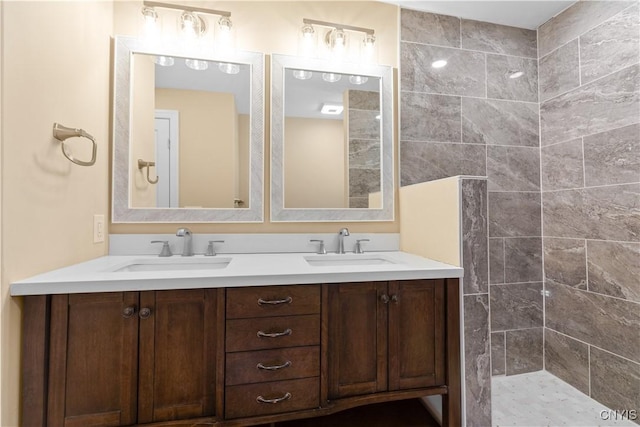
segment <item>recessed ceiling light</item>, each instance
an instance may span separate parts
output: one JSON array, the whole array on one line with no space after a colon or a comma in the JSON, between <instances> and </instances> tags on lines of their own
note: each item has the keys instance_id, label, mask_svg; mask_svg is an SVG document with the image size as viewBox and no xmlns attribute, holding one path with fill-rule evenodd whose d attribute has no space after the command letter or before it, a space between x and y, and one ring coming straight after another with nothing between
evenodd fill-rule
<instances>
[{"instance_id":1,"label":"recessed ceiling light","mask_svg":"<svg viewBox=\"0 0 640 427\"><path fill-rule=\"evenodd\" d=\"M433 62L431 64L433 68L441 68L447 65L447 61L443 59L441 60L437 60Z\"/></svg>"},{"instance_id":2,"label":"recessed ceiling light","mask_svg":"<svg viewBox=\"0 0 640 427\"><path fill-rule=\"evenodd\" d=\"M515 79L520 77L524 75L524 72L522 71L510 71L509 78L511 79Z\"/></svg>"},{"instance_id":3,"label":"recessed ceiling light","mask_svg":"<svg viewBox=\"0 0 640 427\"><path fill-rule=\"evenodd\" d=\"M323 104L321 111L322 114L331 115L338 115L342 113L344 107L342 105L330 104Z\"/></svg>"}]
</instances>

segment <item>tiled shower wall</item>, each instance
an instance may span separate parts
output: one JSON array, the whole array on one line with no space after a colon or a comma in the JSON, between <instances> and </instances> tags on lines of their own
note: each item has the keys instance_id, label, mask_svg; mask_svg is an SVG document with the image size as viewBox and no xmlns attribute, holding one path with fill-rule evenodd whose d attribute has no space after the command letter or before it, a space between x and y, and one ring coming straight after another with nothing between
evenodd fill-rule
<instances>
[{"instance_id":1,"label":"tiled shower wall","mask_svg":"<svg viewBox=\"0 0 640 427\"><path fill-rule=\"evenodd\" d=\"M543 225L545 287L549 294L545 299L545 366L547 370L610 408L640 411L640 66L639 2L605 1L581 1L539 28L539 50Z\"/></svg>"}]
</instances>

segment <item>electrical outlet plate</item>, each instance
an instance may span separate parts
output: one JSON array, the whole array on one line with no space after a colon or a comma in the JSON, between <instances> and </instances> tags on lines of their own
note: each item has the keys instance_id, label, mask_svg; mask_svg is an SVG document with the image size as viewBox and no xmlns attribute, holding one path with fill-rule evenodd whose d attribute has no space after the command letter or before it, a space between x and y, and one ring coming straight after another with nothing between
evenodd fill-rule
<instances>
[{"instance_id":1,"label":"electrical outlet plate","mask_svg":"<svg viewBox=\"0 0 640 427\"><path fill-rule=\"evenodd\" d=\"M105 220L104 215L100 214L95 214L93 222L93 243L100 243L104 242L105 238Z\"/></svg>"}]
</instances>

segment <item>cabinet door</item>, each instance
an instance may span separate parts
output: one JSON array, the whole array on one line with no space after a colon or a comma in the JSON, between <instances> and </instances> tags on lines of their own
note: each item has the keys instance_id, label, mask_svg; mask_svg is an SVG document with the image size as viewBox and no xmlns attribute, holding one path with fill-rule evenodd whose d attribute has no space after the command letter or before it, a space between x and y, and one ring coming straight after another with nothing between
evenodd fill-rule
<instances>
[{"instance_id":1,"label":"cabinet door","mask_svg":"<svg viewBox=\"0 0 640 427\"><path fill-rule=\"evenodd\" d=\"M138 318L135 312L138 293L96 293L88 294L56 295L52 296L51 316L50 353L48 407L48 426L110 426L129 425L135 422L137 359Z\"/></svg>"},{"instance_id":2,"label":"cabinet door","mask_svg":"<svg viewBox=\"0 0 640 427\"><path fill-rule=\"evenodd\" d=\"M216 365L216 291L204 289L146 292L140 294L140 357L138 423L147 423L213 415L215 411Z\"/></svg>"},{"instance_id":3,"label":"cabinet door","mask_svg":"<svg viewBox=\"0 0 640 427\"><path fill-rule=\"evenodd\" d=\"M389 304L389 387L390 391L441 385L445 383L445 361L444 284L444 280L412 280L414 281L389 282L389 295L391 299Z\"/></svg>"},{"instance_id":4,"label":"cabinet door","mask_svg":"<svg viewBox=\"0 0 640 427\"><path fill-rule=\"evenodd\" d=\"M387 390L387 308L382 299L387 289L386 282L366 282L328 285L328 357L329 361L328 394L331 399L383 391Z\"/></svg>"}]
</instances>

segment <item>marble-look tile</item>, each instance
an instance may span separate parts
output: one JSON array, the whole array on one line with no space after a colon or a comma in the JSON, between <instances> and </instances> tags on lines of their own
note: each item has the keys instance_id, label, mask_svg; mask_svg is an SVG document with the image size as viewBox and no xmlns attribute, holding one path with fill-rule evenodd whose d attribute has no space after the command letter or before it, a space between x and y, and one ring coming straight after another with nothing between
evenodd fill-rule
<instances>
[{"instance_id":1,"label":"marble-look tile","mask_svg":"<svg viewBox=\"0 0 640 427\"><path fill-rule=\"evenodd\" d=\"M505 332L499 332L497 333L491 333L491 353L492 375L503 375L506 373L505 362Z\"/></svg>"},{"instance_id":2,"label":"marble-look tile","mask_svg":"<svg viewBox=\"0 0 640 427\"><path fill-rule=\"evenodd\" d=\"M543 215L545 236L595 239L599 240L640 241L640 184L626 184L613 186L561 191L544 193Z\"/></svg>"},{"instance_id":3,"label":"marble-look tile","mask_svg":"<svg viewBox=\"0 0 640 427\"><path fill-rule=\"evenodd\" d=\"M489 303L487 294L464 296L464 353L465 367L464 378L467 426L491 426L491 372L489 328Z\"/></svg>"},{"instance_id":4,"label":"marble-look tile","mask_svg":"<svg viewBox=\"0 0 640 427\"><path fill-rule=\"evenodd\" d=\"M368 197L349 197L349 208L369 208L369 201Z\"/></svg>"},{"instance_id":5,"label":"marble-look tile","mask_svg":"<svg viewBox=\"0 0 640 427\"><path fill-rule=\"evenodd\" d=\"M400 37L402 41L421 43L452 47L460 47L460 19L456 17L406 9L402 8L400 21L401 31Z\"/></svg>"},{"instance_id":6,"label":"marble-look tile","mask_svg":"<svg viewBox=\"0 0 640 427\"><path fill-rule=\"evenodd\" d=\"M514 375L543 370L543 327L539 328L507 331L505 334L506 360L506 376Z\"/></svg>"},{"instance_id":7,"label":"marble-look tile","mask_svg":"<svg viewBox=\"0 0 640 427\"><path fill-rule=\"evenodd\" d=\"M539 327L543 327L543 299L541 292L543 287L541 282L534 283L523 283L503 285L491 285L490 295L491 303L491 331L494 332L508 330Z\"/></svg>"},{"instance_id":8,"label":"marble-look tile","mask_svg":"<svg viewBox=\"0 0 640 427\"><path fill-rule=\"evenodd\" d=\"M541 150L541 170L542 168L541 182L543 191L579 188L584 187L583 154L582 138L569 141L548 146L543 146Z\"/></svg>"},{"instance_id":9,"label":"marble-look tile","mask_svg":"<svg viewBox=\"0 0 640 427\"><path fill-rule=\"evenodd\" d=\"M590 136L584 138L584 158L586 186L592 186L625 183L640 182L640 123L629 126Z\"/></svg>"},{"instance_id":10,"label":"marble-look tile","mask_svg":"<svg viewBox=\"0 0 640 427\"><path fill-rule=\"evenodd\" d=\"M401 175L401 185L407 185L459 175L486 176L486 147L481 145L463 144L430 143L406 141L401 141L400 153Z\"/></svg>"},{"instance_id":11,"label":"marble-look tile","mask_svg":"<svg viewBox=\"0 0 640 427\"><path fill-rule=\"evenodd\" d=\"M536 31L479 21L462 19L461 24L462 48L492 53L537 58L537 39Z\"/></svg>"},{"instance_id":12,"label":"marble-look tile","mask_svg":"<svg viewBox=\"0 0 640 427\"><path fill-rule=\"evenodd\" d=\"M589 395L589 354L588 345L585 344L558 333L546 327L545 331L545 369L564 381L572 385L585 394Z\"/></svg>"},{"instance_id":13,"label":"marble-look tile","mask_svg":"<svg viewBox=\"0 0 640 427\"><path fill-rule=\"evenodd\" d=\"M615 410L622 410L635 411L636 414L640 414L640 364L631 362L615 355L592 347L591 350L591 394L592 398Z\"/></svg>"},{"instance_id":14,"label":"marble-look tile","mask_svg":"<svg viewBox=\"0 0 640 427\"><path fill-rule=\"evenodd\" d=\"M348 92L348 105L350 109L371 110L380 111L380 92L358 90L350 89Z\"/></svg>"},{"instance_id":15,"label":"marble-look tile","mask_svg":"<svg viewBox=\"0 0 640 427\"><path fill-rule=\"evenodd\" d=\"M487 97L492 98L523 101L534 102L538 102L538 71L537 60L508 56L487 54ZM509 77L515 72L525 72L522 76L515 78Z\"/></svg>"},{"instance_id":16,"label":"marble-look tile","mask_svg":"<svg viewBox=\"0 0 640 427\"><path fill-rule=\"evenodd\" d=\"M381 176L380 169L349 169L349 197L367 197L371 193L380 191L381 187Z\"/></svg>"},{"instance_id":17,"label":"marble-look tile","mask_svg":"<svg viewBox=\"0 0 640 427\"><path fill-rule=\"evenodd\" d=\"M577 38L539 60L539 83L540 101L542 102L580 86L579 61L579 46Z\"/></svg>"},{"instance_id":18,"label":"marble-look tile","mask_svg":"<svg viewBox=\"0 0 640 427\"><path fill-rule=\"evenodd\" d=\"M539 193L497 193L489 192L489 237L529 237L541 235L541 202Z\"/></svg>"},{"instance_id":19,"label":"marble-look tile","mask_svg":"<svg viewBox=\"0 0 640 427\"><path fill-rule=\"evenodd\" d=\"M464 287L463 294L488 293L488 235L487 212L487 181L483 179L463 179L461 183L462 209L461 207L462 217L463 266L465 273L463 283Z\"/></svg>"},{"instance_id":20,"label":"marble-look tile","mask_svg":"<svg viewBox=\"0 0 640 427\"><path fill-rule=\"evenodd\" d=\"M627 1L578 1L574 5L548 21L538 28L538 54L541 58L558 47L577 37L628 7L631 3Z\"/></svg>"},{"instance_id":21,"label":"marble-look tile","mask_svg":"<svg viewBox=\"0 0 640 427\"><path fill-rule=\"evenodd\" d=\"M491 238L489 241L489 270L490 284L501 284L505 283L505 265L504 238Z\"/></svg>"},{"instance_id":22,"label":"marble-look tile","mask_svg":"<svg viewBox=\"0 0 640 427\"><path fill-rule=\"evenodd\" d=\"M402 91L424 92L442 94L485 97L485 57L484 53L456 49L402 42L400 47L401 61L400 78ZM435 60L447 60L447 65L441 68L433 68L431 65Z\"/></svg>"},{"instance_id":23,"label":"marble-look tile","mask_svg":"<svg viewBox=\"0 0 640 427\"><path fill-rule=\"evenodd\" d=\"M381 144L379 140L350 139L349 144L349 168L372 169L380 169L380 146Z\"/></svg>"},{"instance_id":24,"label":"marble-look tile","mask_svg":"<svg viewBox=\"0 0 640 427\"><path fill-rule=\"evenodd\" d=\"M376 118L380 113L377 111L369 111L365 110L349 109L348 112L348 126L349 138L373 139L380 140L380 120Z\"/></svg>"},{"instance_id":25,"label":"marble-look tile","mask_svg":"<svg viewBox=\"0 0 640 427\"><path fill-rule=\"evenodd\" d=\"M539 147L539 117L538 105L534 103L529 103L471 98L464 97L462 101L462 142L495 145Z\"/></svg>"},{"instance_id":26,"label":"marble-look tile","mask_svg":"<svg viewBox=\"0 0 640 427\"><path fill-rule=\"evenodd\" d=\"M587 253L588 287L590 291L638 302L640 302L640 243L625 243L601 241L587 241Z\"/></svg>"},{"instance_id":27,"label":"marble-look tile","mask_svg":"<svg viewBox=\"0 0 640 427\"><path fill-rule=\"evenodd\" d=\"M487 173L489 185L489 191L536 191L540 190L540 152L538 148L529 147L487 146Z\"/></svg>"},{"instance_id":28,"label":"marble-look tile","mask_svg":"<svg viewBox=\"0 0 640 427\"><path fill-rule=\"evenodd\" d=\"M544 275L546 283L561 284L585 290L587 289L586 261L586 254L585 241L578 239L567 239L549 238L545 237L543 242L544 252Z\"/></svg>"},{"instance_id":29,"label":"marble-look tile","mask_svg":"<svg viewBox=\"0 0 640 427\"><path fill-rule=\"evenodd\" d=\"M541 104L540 113L542 140L542 145L547 145L601 132L636 123L640 114L640 69L639 65L634 65L576 89L568 93L561 95Z\"/></svg>"},{"instance_id":30,"label":"marble-look tile","mask_svg":"<svg viewBox=\"0 0 640 427\"><path fill-rule=\"evenodd\" d=\"M532 238L509 238L505 239L505 283L511 283L529 282L542 281L543 276L542 271L542 239L536 237Z\"/></svg>"},{"instance_id":31,"label":"marble-look tile","mask_svg":"<svg viewBox=\"0 0 640 427\"><path fill-rule=\"evenodd\" d=\"M545 317L546 327L585 342L615 353L632 360L640 362L640 311L637 303L631 302L583 291L568 286L546 283L546 289L551 295L545 298Z\"/></svg>"},{"instance_id":32,"label":"marble-look tile","mask_svg":"<svg viewBox=\"0 0 640 427\"><path fill-rule=\"evenodd\" d=\"M634 6L628 8L580 37L580 67L582 79L582 84L584 84L622 68L638 63L640 59L640 30L639 9L636 1Z\"/></svg>"},{"instance_id":33,"label":"marble-look tile","mask_svg":"<svg viewBox=\"0 0 640 427\"><path fill-rule=\"evenodd\" d=\"M461 142L461 99L457 97L410 92L402 92L400 102L401 106L400 129L400 138L404 140L446 142Z\"/></svg>"}]
</instances>

